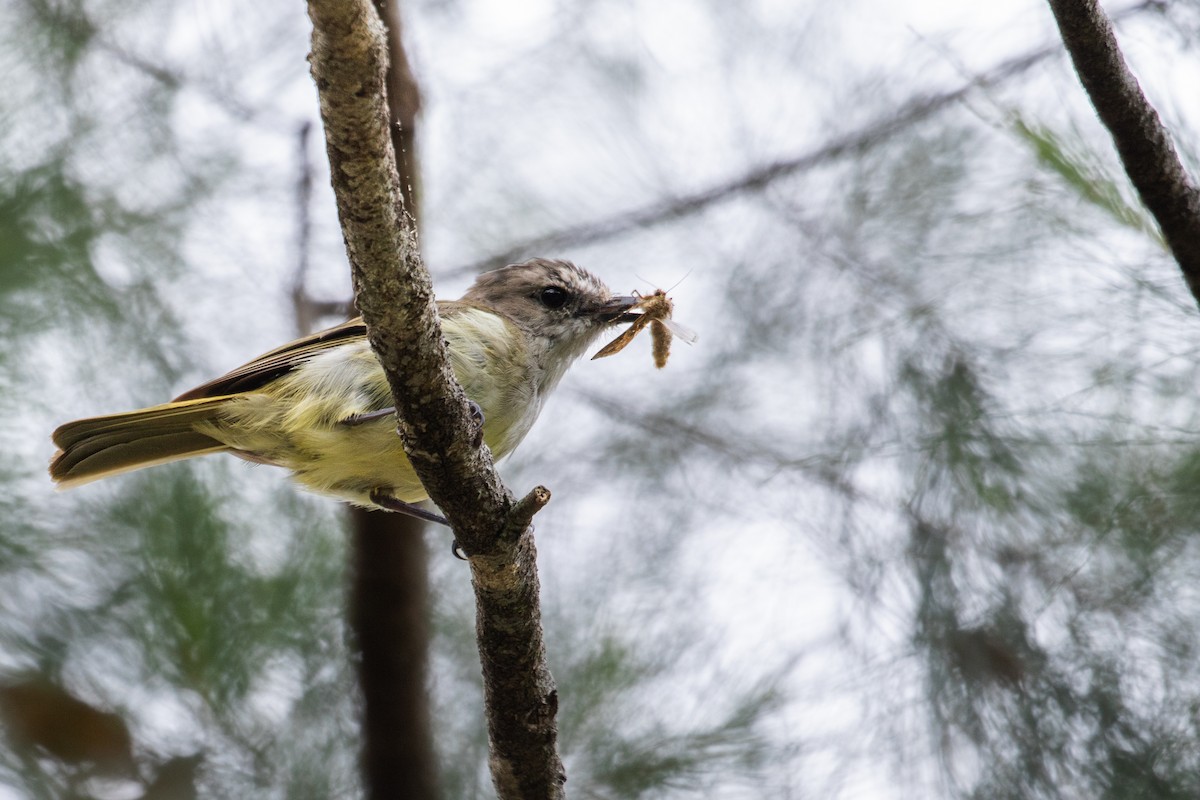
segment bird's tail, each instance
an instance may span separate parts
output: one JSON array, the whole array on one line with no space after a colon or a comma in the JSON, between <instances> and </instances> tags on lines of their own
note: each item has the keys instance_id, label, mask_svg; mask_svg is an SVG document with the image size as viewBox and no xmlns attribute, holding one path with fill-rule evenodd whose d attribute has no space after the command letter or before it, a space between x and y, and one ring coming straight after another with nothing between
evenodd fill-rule
<instances>
[{"instance_id":1,"label":"bird's tail","mask_svg":"<svg viewBox=\"0 0 1200 800\"><path fill-rule=\"evenodd\" d=\"M135 411L73 421L60 426L51 437L60 450L53 457L49 470L52 479L64 490L105 477L141 468L229 449L223 443L195 429L197 424L217 420L222 408L231 398L223 396L174 402Z\"/></svg>"}]
</instances>

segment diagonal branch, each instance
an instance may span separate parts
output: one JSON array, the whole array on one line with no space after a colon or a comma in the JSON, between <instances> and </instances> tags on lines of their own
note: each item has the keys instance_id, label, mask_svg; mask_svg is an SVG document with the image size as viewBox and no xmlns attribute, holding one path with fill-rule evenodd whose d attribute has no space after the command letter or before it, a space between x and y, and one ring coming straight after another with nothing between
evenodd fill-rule
<instances>
[{"instance_id":1,"label":"diagonal branch","mask_svg":"<svg viewBox=\"0 0 1200 800\"><path fill-rule=\"evenodd\" d=\"M1146 206L1154 216L1194 296L1200 301L1200 193L1180 161L1166 129L1126 64L1117 43L1111 23L1095 0L1048 0L1077 73L1101 120L1111 134L1127 174Z\"/></svg>"},{"instance_id":2,"label":"diagonal branch","mask_svg":"<svg viewBox=\"0 0 1200 800\"><path fill-rule=\"evenodd\" d=\"M663 224L698 213L721 202L767 189L780 179L804 172L841 158L862 153L965 99L977 91L998 86L1060 52L1056 45L1036 48L1006 61L952 89L938 93L916 96L872 122L824 143L810 151L755 167L742 174L691 193L670 197L609 216L527 238L475 262L456 267L439 274L449 277L459 277L502 266L534 253L586 245L635 230ZM1159 8L1161 0L1146 0L1115 13L1115 18L1122 19Z\"/></svg>"},{"instance_id":3,"label":"diagonal branch","mask_svg":"<svg viewBox=\"0 0 1200 800\"><path fill-rule=\"evenodd\" d=\"M373 6L365 0L310 0L309 7L314 24L312 70L318 89L337 204L353 275L357 302L367 324L370 342L388 377L396 402L401 440L427 490L453 524L463 546L485 545L512 502L495 474L489 451L473 446L467 399L451 373L434 301L430 277L421 260L415 230L403 203L391 141L384 83L387 58L383 43L384 31Z\"/></svg>"},{"instance_id":4,"label":"diagonal branch","mask_svg":"<svg viewBox=\"0 0 1200 800\"><path fill-rule=\"evenodd\" d=\"M421 521L411 516L361 508L349 508L353 560L350 581L349 616L359 654L356 664L362 698L361 727L361 770L368 800L388 800L399 797L415 800L437 800L441 795L429 696L429 653L430 647L428 551ZM416 185L415 131L420 99L417 83L403 48L397 0L374 0L375 8L388 29L389 58L387 98L390 106L392 143L405 207L416 225L420 220L420 205ZM306 297L309 310L314 302Z\"/></svg>"},{"instance_id":5,"label":"diagonal branch","mask_svg":"<svg viewBox=\"0 0 1200 800\"><path fill-rule=\"evenodd\" d=\"M990 87L1027 70L1057 52L1057 48L1043 47L1007 61L951 90L936 94L915 97L905 104L873 122L807 152L758 166L740 175L688 194L671 197L607 217L564 228L518 242L484 259L449 270L444 274L457 277L504 265L532 253L588 244L634 230L662 224L700 212L718 203L767 188L780 179L809 170L840 158L865 152L882 142L964 99L977 90Z\"/></svg>"},{"instance_id":6,"label":"diagonal branch","mask_svg":"<svg viewBox=\"0 0 1200 800\"><path fill-rule=\"evenodd\" d=\"M314 28L310 60L319 95L334 188L359 306L367 325L369 340L392 388L402 444L426 490L452 523L459 543L469 555L477 609L477 634L483 670L493 780L500 798L561 797L565 777L556 747L557 694L546 663L540 620L536 555L528 522L549 497L540 487L518 504L499 480L488 448L476 446L465 395L450 370L428 274L420 258L414 226L405 209L392 148L386 92L387 49L383 27L370 0L308 0Z\"/></svg>"}]
</instances>

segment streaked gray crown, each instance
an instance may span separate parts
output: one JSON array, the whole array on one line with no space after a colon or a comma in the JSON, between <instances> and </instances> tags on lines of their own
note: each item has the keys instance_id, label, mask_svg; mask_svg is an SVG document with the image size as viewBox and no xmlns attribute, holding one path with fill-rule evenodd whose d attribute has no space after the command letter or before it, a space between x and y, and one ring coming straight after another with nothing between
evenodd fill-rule
<instances>
[{"instance_id":1,"label":"streaked gray crown","mask_svg":"<svg viewBox=\"0 0 1200 800\"><path fill-rule=\"evenodd\" d=\"M612 293L603 281L588 271L567 261L536 258L520 264L509 265L480 275L463 297L462 301L491 307L508 317L531 333L543 335L550 329L574 330L577 326L561 326L553 324L571 319L585 320L588 328L602 329L605 323L594 318L594 311L612 298ZM557 309L546 304L544 292L552 288L566 292L566 301Z\"/></svg>"}]
</instances>

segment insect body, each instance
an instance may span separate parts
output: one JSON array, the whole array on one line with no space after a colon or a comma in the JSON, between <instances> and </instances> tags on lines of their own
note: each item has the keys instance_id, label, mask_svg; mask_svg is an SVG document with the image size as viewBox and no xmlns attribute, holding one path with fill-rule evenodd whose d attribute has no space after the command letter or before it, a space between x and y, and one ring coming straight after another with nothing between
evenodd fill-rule
<instances>
[{"instance_id":1,"label":"insect body","mask_svg":"<svg viewBox=\"0 0 1200 800\"><path fill-rule=\"evenodd\" d=\"M592 360L613 355L621 351L646 327L650 327L653 346L653 354L656 366L661 369L665 366L669 357L670 345L674 335L690 345L698 339L697 334L689 328L671 319L673 311L673 303L663 290L659 289L651 294L643 296L638 295L639 301L630 311L641 312L629 327L594 355Z\"/></svg>"}]
</instances>

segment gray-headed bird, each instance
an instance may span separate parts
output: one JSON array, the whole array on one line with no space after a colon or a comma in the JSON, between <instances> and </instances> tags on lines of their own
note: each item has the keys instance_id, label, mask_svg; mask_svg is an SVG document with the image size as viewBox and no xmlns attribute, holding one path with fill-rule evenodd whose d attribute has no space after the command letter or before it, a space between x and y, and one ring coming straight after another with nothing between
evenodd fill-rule
<instances>
[{"instance_id":1,"label":"gray-headed bird","mask_svg":"<svg viewBox=\"0 0 1200 800\"><path fill-rule=\"evenodd\" d=\"M63 489L144 467L222 451L258 463L285 467L303 487L363 506L422 513L408 506L427 497L397 437L391 389L369 344L362 319L355 319L277 348L164 404L139 410L64 423L52 435L58 450L49 468L52 477ZM567 261L536 259L481 274L460 301L438 301L438 310L454 373L483 418L483 439L498 459L513 451L529 431L547 398L572 362L612 323L633 320L637 297L615 297L600 279Z\"/></svg>"}]
</instances>

